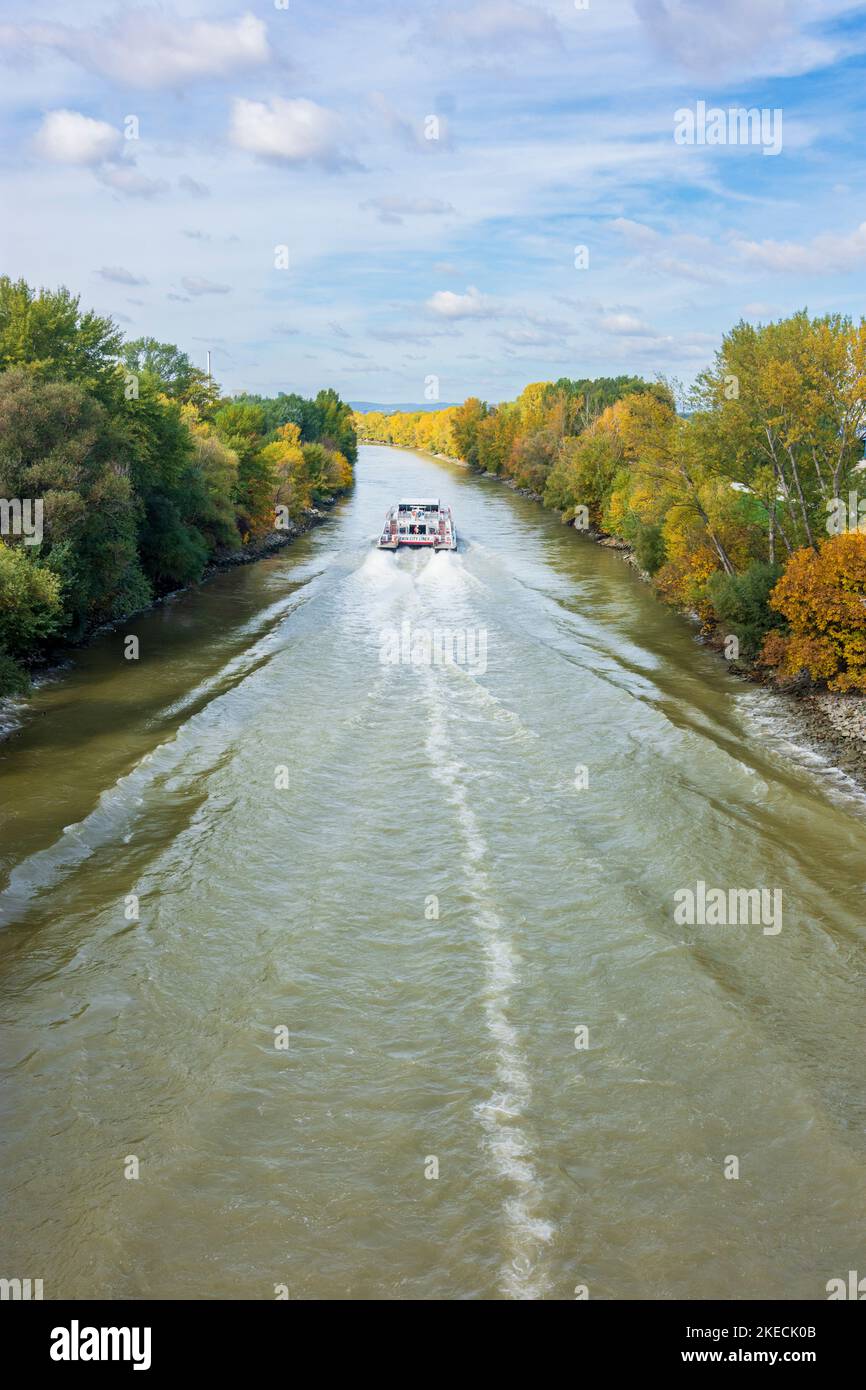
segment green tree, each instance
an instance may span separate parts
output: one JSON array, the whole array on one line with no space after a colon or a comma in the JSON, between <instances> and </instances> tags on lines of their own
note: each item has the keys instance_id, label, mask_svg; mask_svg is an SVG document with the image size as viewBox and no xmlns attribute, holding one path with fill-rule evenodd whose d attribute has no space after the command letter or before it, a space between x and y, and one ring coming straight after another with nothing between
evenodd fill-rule
<instances>
[{"instance_id":1,"label":"green tree","mask_svg":"<svg viewBox=\"0 0 866 1390\"><path fill-rule=\"evenodd\" d=\"M314 442L320 442L333 451L343 454L352 465L357 461L357 444L351 407L343 401L335 390L330 388L319 392L315 398L315 424L316 432ZM302 425L302 440L306 443L306 436Z\"/></svg>"},{"instance_id":2,"label":"green tree","mask_svg":"<svg viewBox=\"0 0 866 1390\"><path fill-rule=\"evenodd\" d=\"M37 643L57 632L62 618L61 584L57 576L31 558L26 547L10 546L0 541L0 649L14 658L28 655Z\"/></svg>"},{"instance_id":3,"label":"green tree","mask_svg":"<svg viewBox=\"0 0 866 1390\"><path fill-rule=\"evenodd\" d=\"M651 575L655 575L667 559L663 528L659 523L646 524L638 521L636 525L633 544L635 557L642 570Z\"/></svg>"},{"instance_id":4,"label":"green tree","mask_svg":"<svg viewBox=\"0 0 866 1390\"><path fill-rule=\"evenodd\" d=\"M161 342L151 337L141 337L124 343L121 353L121 360L126 370L140 379L144 378L153 386L176 401L194 405L203 414L211 414L219 401L219 388L205 373L193 365L189 356L174 345Z\"/></svg>"},{"instance_id":5,"label":"green tree","mask_svg":"<svg viewBox=\"0 0 866 1390\"><path fill-rule=\"evenodd\" d=\"M615 479L623 461L623 450L618 434L613 430L603 430L590 427L584 434L563 438L546 482L544 497L545 504L561 511L570 519L577 505L587 506L590 520L595 527L602 527L605 506Z\"/></svg>"},{"instance_id":6,"label":"green tree","mask_svg":"<svg viewBox=\"0 0 866 1390\"><path fill-rule=\"evenodd\" d=\"M74 382L106 403L117 403L122 394L122 377L116 367L123 337L111 320L81 309L79 296L74 296L65 288L35 291L23 280L13 281L6 275L0 278L0 370L20 367L47 379Z\"/></svg>"},{"instance_id":7,"label":"green tree","mask_svg":"<svg viewBox=\"0 0 866 1390\"><path fill-rule=\"evenodd\" d=\"M718 622L738 638L742 655L750 660L758 655L769 632L782 626L783 618L769 606L770 596L781 575L780 569L757 559L741 574L729 575L719 572L711 576L707 584L708 595Z\"/></svg>"},{"instance_id":8,"label":"green tree","mask_svg":"<svg viewBox=\"0 0 866 1390\"><path fill-rule=\"evenodd\" d=\"M0 373L0 496L41 498L44 506L44 536L39 556L62 581L69 636L77 636L89 628L146 603L150 591L139 564L137 538L142 508L131 481L129 442L119 421L81 387L68 382L42 381L24 368Z\"/></svg>"}]
</instances>

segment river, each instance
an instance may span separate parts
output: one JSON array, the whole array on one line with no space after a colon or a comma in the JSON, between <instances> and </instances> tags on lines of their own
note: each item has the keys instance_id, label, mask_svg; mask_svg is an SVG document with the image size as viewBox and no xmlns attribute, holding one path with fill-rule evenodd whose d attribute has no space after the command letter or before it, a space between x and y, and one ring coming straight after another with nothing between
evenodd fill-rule
<instances>
[{"instance_id":1,"label":"river","mask_svg":"<svg viewBox=\"0 0 866 1390\"><path fill-rule=\"evenodd\" d=\"M621 560L499 484L411 452L362 447L355 492L326 523L269 560L220 574L76 652L73 667L42 687L0 753L0 999L2 1003L2 1275L43 1279L45 1298L444 1299L825 1298L826 1281L863 1267L866 1212L866 1089L863 1084L866 807L851 787L791 739L782 702L733 678ZM370 545L392 500L412 493L450 500L461 537L456 554L378 553ZM674 894L698 886L781 892L781 921L678 925ZM423 658L443 629L458 634L453 664ZM139 660L124 659L127 635L140 638Z\"/></svg>"}]
</instances>

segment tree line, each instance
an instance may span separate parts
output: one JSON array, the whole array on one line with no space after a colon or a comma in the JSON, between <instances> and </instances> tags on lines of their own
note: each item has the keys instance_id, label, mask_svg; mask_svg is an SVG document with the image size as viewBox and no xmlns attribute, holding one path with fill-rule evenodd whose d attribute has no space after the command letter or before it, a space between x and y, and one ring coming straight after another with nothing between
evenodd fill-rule
<instances>
[{"instance_id":1,"label":"tree line","mask_svg":"<svg viewBox=\"0 0 866 1390\"><path fill-rule=\"evenodd\" d=\"M398 444L461 458L475 471L501 476L539 496L566 521L611 536L630 546L663 599L697 615L730 651L764 666L781 683L807 679L837 690L866 690L866 322L834 314L811 318L805 310L766 326L740 322L723 339L714 361L686 392L676 383L627 377L540 382L529 385L515 401L491 405L475 397L439 413L355 416L360 439Z\"/></svg>"},{"instance_id":2,"label":"tree line","mask_svg":"<svg viewBox=\"0 0 866 1390\"><path fill-rule=\"evenodd\" d=\"M178 347L145 337L126 342L112 320L82 309L79 298L66 289L36 291L23 281L0 276L0 694L24 692L28 686L27 666L51 643L78 640L97 627L141 609L166 591L199 580L210 562L241 548L352 485L357 448L351 410L332 389L310 400L296 393L228 398ZM34 505L39 507L40 524L21 534L22 503L32 522Z\"/></svg>"}]
</instances>

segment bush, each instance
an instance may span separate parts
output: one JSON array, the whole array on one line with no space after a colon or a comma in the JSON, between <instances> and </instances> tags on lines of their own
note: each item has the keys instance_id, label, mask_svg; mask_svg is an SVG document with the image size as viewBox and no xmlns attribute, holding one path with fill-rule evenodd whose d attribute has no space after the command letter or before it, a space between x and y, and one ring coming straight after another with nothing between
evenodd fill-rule
<instances>
[{"instance_id":1,"label":"bush","mask_svg":"<svg viewBox=\"0 0 866 1390\"><path fill-rule=\"evenodd\" d=\"M11 547L0 542L0 647L13 657L26 655L35 644L56 632L61 619L62 609L60 594L61 586L57 576L30 559L23 547Z\"/></svg>"},{"instance_id":2,"label":"bush","mask_svg":"<svg viewBox=\"0 0 866 1390\"><path fill-rule=\"evenodd\" d=\"M546 478L544 497L545 505L561 511L569 516L579 504L587 507L591 524L595 527L603 526L603 512L622 458L621 450L616 435L596 428L580 436L568 436L561 441L554 464Z\"/></svg>"},{"instance_id":3,"label":"bush","mask_svg":"<svg viewBox=\"0 0 866 1390\"><path fill-rule=\"evenodd\" d=\"M7 654L0 651L0 697L6 696L25 695L29 693L30 687L30 680L25 670Z\"/></svg>"},{"instance_id":4,"label":"bush","mask_svg":"<svg viewBox=\"0 0 866 1390\"><path fill-rule=\"evenodd\" d=\"M771 634L764 646L762 662L777 669L781 678L792 679L805 669L814 680L824 681L835 691L866 691L866 534L852 530L823 540L818 552L805 548L795 551L770 597L770 605L788 621L788 634Z\"/></svg>"},{"instance_id":5,"label":"bush","mask_svg":"<svg viewBox=\"0 0 866 1390\"><path fill-rule=\"evenodd\" d=\"M654 575L666 561L666 548L661 524L649 524L639 523L634 539L634 553L640 567L650 575Z\"/></svg>"},{"instance_id":6,"label":"bush","mask_svg":"<svg viewBox=\"0 0 866 1390\"><path fill-rule=\"evenodd\" d=\"M201 533L184 522L173 500L155 493L148 499L146 528L141 541L141 561L146 573L160 589L173 585L182 585L200 578L208 559L208 547Z\"/></svg>"},{"instance_id":7,"label":"bush","mask_svg":"<svg viewBox=\"0 0 866 1390\"><path fill-rule=\"evenodd\" d=\"M696 613L704 622L713 615L707 592L709 580L718 572L718 557L710 545L698 542L685 553L668 558L657 573L656 584L659 593L664 600L672 605Z\"/></svg>"},{"instance_id":8,"label":"bush","mask_svg":"<svg viewBox=\"0 0 866 1390\"><path fill-rule=\"evenodd\" d=\"M782 618L770 605L770 596L780 577L780 569L765 562L755 561L743 573L731 576L719 571L712 575L707 582L707 592L713 612L720 623L726 626L738 638L742 655L750 659L756 657L761 649L769 632L781 626Z\"/></svg>"}]
</instances>

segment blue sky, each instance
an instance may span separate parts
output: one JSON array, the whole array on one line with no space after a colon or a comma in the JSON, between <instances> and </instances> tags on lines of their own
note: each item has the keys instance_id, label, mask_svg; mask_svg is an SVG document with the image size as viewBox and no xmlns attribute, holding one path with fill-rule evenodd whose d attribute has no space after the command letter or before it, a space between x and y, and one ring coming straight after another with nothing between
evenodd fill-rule
<instances>
[{"instance_id":1,"label":"blue sky","mask_svg":"<svg viewBox=\"0 0 866 1390\"><path fill-rule=\"evenodd\" d=\"M806 305L813 312L866 313L866 193L864 147L866 4L829 0L592 0L582 10L571 0L466 0L460 4L269 0L127 6L1 1L0 174L4 212L0 233L1 269L37 284L66 284L132 336L146 333L181 345L200 365L211 345L216 377L227 390L310 392L332 384L348 399L419 402L432 375L444 400L512 398L530 380L627 372L692 378L739 316L767 320ZM767 156L757 144L680 145L674 140L675 112L703 101L709 107L782 110L782 152ZM588 247L588 269L575 268L575 246ZM288 270L275 266L275 247L288 247Z\"/></svg>"}]
</instances>

